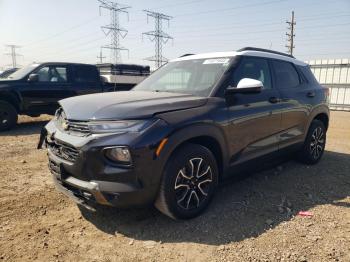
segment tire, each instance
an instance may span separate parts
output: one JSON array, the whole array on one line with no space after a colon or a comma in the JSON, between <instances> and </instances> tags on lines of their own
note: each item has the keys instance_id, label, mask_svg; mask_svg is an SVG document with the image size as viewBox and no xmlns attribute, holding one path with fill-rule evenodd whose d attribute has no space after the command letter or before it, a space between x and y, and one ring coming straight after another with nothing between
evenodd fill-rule
<instances>
[{"instance_id":1,"label":"tire","mask_svg":"<svg viewBox=\"0 0 350 262\"><path fill-rule=\"evenodd\" d=\"M324 152L325 147L326 143L326 129L323 123L319 120L313 120L310 126L303 146L298 155L298 160L304 164L313 165L319 162Z\"/></svg>"},{"instance_id":2,"label":"tire","mask_svg":"<svg viewBox=\"0 0 350 262\"><path fill-rule=\"evenodd\" d=\"M156 208L164 214L174 219L188 219L196 217L204 211L210 202L216 190L218 183L218 169L215 157L209 149L200 145L194 144L186 144L175 151L168 160L164 170L157 199L155 203Z\"/></svg>"},{"instance_id":3,"label":"tire","mask_svg":"<svg viewBox=\"0 0 350 262\"><path fill-rule=\"evenodd\" d=\"M16 125L18 119L18 115L16 110L14 106L11 104L5 101L0 101L0 131L3 131L8 130L12 128Z\"/></svg>"}]
</instances>

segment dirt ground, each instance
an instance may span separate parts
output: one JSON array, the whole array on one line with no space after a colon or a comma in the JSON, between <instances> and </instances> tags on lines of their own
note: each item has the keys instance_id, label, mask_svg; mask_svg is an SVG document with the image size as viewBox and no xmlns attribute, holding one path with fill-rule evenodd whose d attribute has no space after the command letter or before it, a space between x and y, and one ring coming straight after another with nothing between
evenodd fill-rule
<instances>
[{"instance_id":1,"label":"dirt ground","mask_svg":"<svg viewBox=\"0 0 350 262\"><path fill-rule=\"evenodd\" d=\"M0 134L0 260L7 261L215 261L350 261L350 112L332 112L326 151L322 160L317 166L305 166L293 161L286 162L277 167L250 175L247 179L229 182L222 185L207 212L201 216L189 221L174 221L164 216L153 208L138 210L121 210L105 209L98 213L94 213L80 209L70 200L55 190L48 170L45 150L36 150L40 129L50 117L44 116L36 118L21 117L19 126L14 130ZM296 214L300 211L312 211L313 217L303 217Z\"/></svg>"}]
</instances>

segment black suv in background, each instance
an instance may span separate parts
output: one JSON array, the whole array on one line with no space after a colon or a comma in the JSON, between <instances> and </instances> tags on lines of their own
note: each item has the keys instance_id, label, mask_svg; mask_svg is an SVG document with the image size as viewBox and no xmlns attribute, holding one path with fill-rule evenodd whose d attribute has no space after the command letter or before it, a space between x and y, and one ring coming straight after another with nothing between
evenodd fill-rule
<instances>
[{"instance_id":1,"label":"black suv in background","mask_svg":"<svg viewBox=\"0 0 350 262\"><path fill-rule=\"evenodd\" d=\"M61 63L56 62L50 63L32 64L22 68L13 73L4 79L0 79L0 131L12 128L17 122L18 114L25 114L31 116L38 116L41 114L54 114L58 107L58 101L64 98L78 95L101 92L103 91L103 86L98 69L94 65L71 63Z\"/></svg>"},{"instance_id":2,"label":"black suv in background","mask_svg":"<svg viewBox=\"0 0 350 262\"><path fill-rule=\"evenodd\" d=\"M286 54L257 48L245 48L235 52L226 52L183 56L166 64L130 91L118 93L87 95L62 100L54 119L46 125L42 137L48 149L49 166L57 187L81 205L91 209L97 204L121 207L127 207L154 204L161 212L175 219L183 219L195 217L205 209L212 198L220 180L228 176L239 173L252 163L256 166L284 153L296 152L303 163L314 164L320 160L324 151L329 120L328 89L319 85L307 65Z\"/></svg>"}]
</instances>

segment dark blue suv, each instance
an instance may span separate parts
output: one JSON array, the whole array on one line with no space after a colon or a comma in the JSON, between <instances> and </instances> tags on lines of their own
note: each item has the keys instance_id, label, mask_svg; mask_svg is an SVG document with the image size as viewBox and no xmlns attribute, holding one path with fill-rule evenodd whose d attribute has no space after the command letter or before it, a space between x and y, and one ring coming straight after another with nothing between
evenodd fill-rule
<instances>
[{"instance_id":1,"label":"dark blue suv","mask_svg":"<svg viewBox=\"0 0 350 262\"><path fill-rule=\"evenodd\" d=\"M213 196L219 182L225 177L243 172L249 166L256 166L282 154L296 153L301 161L307 164L316 164L320 159L324 151L329 120L328 89L320 86L306 64L286 54L257 48L244 48L237 51L183 56L167 63L131 91L79 96L62 100L55 117L43 130L41 140L48 147L49 166L58 188L81 205L91 209L99 204L118 207L143 206L153 204L163 213L175 219L191 218L198 215L206 208Z\"/></svg>"}]
</instances>

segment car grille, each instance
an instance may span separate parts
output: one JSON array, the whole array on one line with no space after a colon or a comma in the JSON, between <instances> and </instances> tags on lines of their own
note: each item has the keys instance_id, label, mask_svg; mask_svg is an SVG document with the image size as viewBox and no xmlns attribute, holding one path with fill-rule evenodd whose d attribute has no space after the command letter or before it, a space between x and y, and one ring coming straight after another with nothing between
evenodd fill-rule
<instances>
[{"instance_id":1,"label":"car grille","mask_svg":"<svg viewBox=\"0 0 350 262\"><path fill-rule=\"evenodd\" d=\"M71 162L75 162L78 157L79 153L79 151L75 148L71 146L65 145L53 140L50 141L49 142L47 138L46 142L47 146L51 152L55 155L60 158Z\"/></svg>"},{"instance_id":2,"label":"car grille","mask_svg":"<svg viewBox=\"0 0 350 262\"><path fill-rule=\"evenodd\" d=\"M90 130L87 124L74 122L70 121L67 121L67 124L68 126L66 131L73 134L84 136L91 135Z\"/></svg>"},{"instance_id":3,"label":"car grille","mask_svg":"<svg viewBox=\"0 0 350 262\"><path fill-rule=\"evenodd\" d=\"M79 136L87 136L91 134L88 124L85 122L78 121L68 120L65 113L62 108L60 108L56 111L55 116L55 123L58 129L59 129L63 132L70 133L68 134Z\"/></svg>"}]
</instances>

